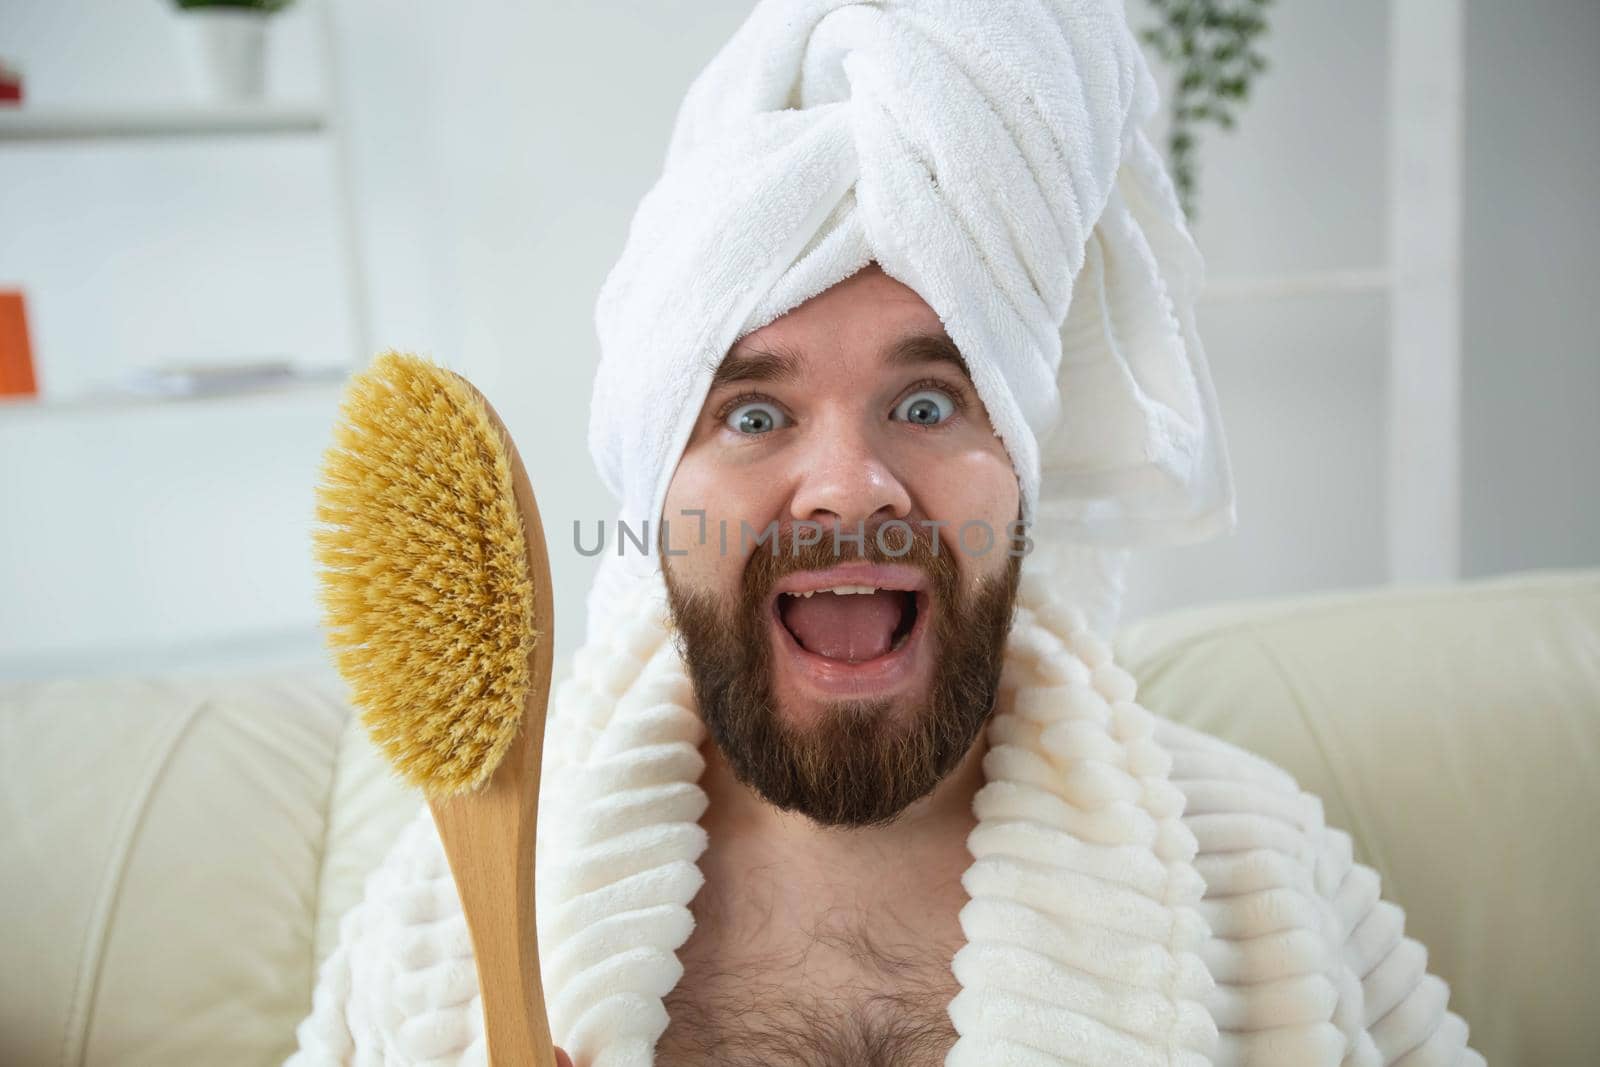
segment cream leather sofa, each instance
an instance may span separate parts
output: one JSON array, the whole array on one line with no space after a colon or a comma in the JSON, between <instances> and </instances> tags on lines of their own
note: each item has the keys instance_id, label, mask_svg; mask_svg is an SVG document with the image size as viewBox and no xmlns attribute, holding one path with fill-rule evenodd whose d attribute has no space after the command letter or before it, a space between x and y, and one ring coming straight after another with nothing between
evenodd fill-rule
<instances>
[{"instance_id":1,"label":"cream leather sofa","mask_svg":"<svg viewBox=\"0 0 1600 1067\"><path fill-rule=\"evenodd\" d=\"M1429 968L1452 984L1451 1006L1471 1024L1472 1042L1494 1065L1600 1064L1600 589L1600 570L1539 572L1436 589L1352 593L1185 611L1127 627L1118 636L1119 656L1139 678L1142 703L1273 758L1324 799L1328 821L1353 833L1359 859L1380 871L1386 895L1407 910L1407 933L1431 949ZM293 1048L293 1028L308 1011L316 969L333 947L339 914L359 897L363 877L421 802L393 782L342 699L339 680L327 669L270 675L68 681L0 686L0 1064L140 1067L279 1065Z\"/></svg>"}]
</instances>

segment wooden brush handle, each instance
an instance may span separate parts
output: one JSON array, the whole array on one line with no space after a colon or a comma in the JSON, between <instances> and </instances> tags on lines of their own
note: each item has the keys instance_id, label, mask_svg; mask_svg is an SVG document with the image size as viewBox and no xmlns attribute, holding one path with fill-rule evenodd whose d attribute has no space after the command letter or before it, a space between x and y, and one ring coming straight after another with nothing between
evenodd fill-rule
<instances>
[{"instance_id":1,"label":"wooden brush handle","mask_svg":"<svg viewBox=\"0 0 1600 1067\"><path fill-rule=\"evenodd\" d=\"M557 1063L548 1023L537 953L534 880L536 820L544 731L553 660L553 594L543 529L528 476L508 432L488 401L478 394L503 440L509 458L517 505L523 521L537 636L529 656L529 688L517 736L483 790L429 802L449 861L473 943L490 1067L554 1067Z\"/></svg>"}]
</instances>

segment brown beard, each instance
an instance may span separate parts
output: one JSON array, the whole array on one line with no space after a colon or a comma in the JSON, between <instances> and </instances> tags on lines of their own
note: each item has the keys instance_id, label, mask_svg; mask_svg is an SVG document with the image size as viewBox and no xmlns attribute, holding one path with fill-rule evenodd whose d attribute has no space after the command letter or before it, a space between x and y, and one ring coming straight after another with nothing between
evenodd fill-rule
<instances>
[{"instance_id":1,"label":"brown beard","mask_svg":"<svg viewBox=\"0 0 1600 1067\"><path fill-rule=\"evenodd\" d=\"M1004 574L984 576L969 596L961 586L954 551L943 538L936 553L928 526L900 523L884 531L884 542L893 550L911 542L906 552L892 556L879 547L875 528L867 530L856 552L842 557L829 532L816 544L796 546L791 527L783 527L771 545L756 544L746 565L738 604L730 610L710 594L678 587L663 555L663 568L678 646L689 671L699 709L709 733L738 780L779 809L803 814L821 826L860 827L891 824L911 803L932 792L969 751L992 714L1019 580L1022 555L1009 552ZM933 674L925 698L895 716L896 698L828 701L813 726L796 730L779 712L774 691L769 611L774 584L788 573L829 568L843 558L920 567L931 579L926 610L933 613L920 639L932 641ZM998 537L995 550L1006 550Z\"/></svg>"}]
</instances>

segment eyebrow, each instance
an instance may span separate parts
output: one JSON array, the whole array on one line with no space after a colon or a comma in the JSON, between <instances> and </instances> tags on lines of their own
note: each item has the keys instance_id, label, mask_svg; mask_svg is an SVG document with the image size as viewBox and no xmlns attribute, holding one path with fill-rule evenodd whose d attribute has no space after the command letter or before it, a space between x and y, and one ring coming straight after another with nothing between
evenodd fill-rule
<instances>
[{"instance_id":1,"label":"eyebrow","mask_svg":"<svg viewBox=\"0 0 1600 1067\"><path fill-rule=\"evenodd\" d=\"M793 348L779 342L768 348L751 345L736 345L716 369L709 387L711 391L736 382L761 382L794 383L801 377L802 356ZM944 333L921 332L906 336L894 342L881 352L883 363L892 368L921 366L940 363L951 364L971 383L969 367L954 342Z\"/></svg>"}]
</instances>

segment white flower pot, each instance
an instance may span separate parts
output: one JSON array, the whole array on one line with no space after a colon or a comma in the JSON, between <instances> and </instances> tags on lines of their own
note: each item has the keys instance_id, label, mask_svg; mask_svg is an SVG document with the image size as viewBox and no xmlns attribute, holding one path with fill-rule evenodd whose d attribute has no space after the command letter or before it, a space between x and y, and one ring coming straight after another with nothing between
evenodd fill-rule
<instances>
[{"instance_id":1,"label":"white flower pot","mask_svg":"<svg viewBox=\"0 0 1600 1067\"><path fill-rule=\"evenodd\" d=\"M193 81L200 94L210 100L239 101L259 99L265 94L265 39L269 13L243 9L199 8L181 11Z\"/></svg>"}]
</instances>

